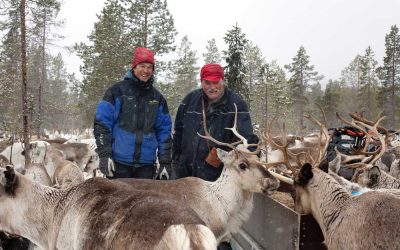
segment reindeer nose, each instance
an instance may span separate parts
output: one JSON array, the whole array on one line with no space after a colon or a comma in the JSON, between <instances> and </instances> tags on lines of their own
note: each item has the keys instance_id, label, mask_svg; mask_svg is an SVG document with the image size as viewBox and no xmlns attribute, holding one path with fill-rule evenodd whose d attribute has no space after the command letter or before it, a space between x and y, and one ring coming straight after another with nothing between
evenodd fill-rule
<instances>
[{"instance_id":1,"label":"reindeer nose","mask_svg":"<svg viewBox=\"0 0 400 250\"><path fill-rule=\"evenodd\" d=\"M268 194L268 195L272 194L272 192L276 191L279 187L280 182L275 177L271 176L271 177L263 179L263 188L264 186L263 192Z\"/></svg>"}]
</instances>

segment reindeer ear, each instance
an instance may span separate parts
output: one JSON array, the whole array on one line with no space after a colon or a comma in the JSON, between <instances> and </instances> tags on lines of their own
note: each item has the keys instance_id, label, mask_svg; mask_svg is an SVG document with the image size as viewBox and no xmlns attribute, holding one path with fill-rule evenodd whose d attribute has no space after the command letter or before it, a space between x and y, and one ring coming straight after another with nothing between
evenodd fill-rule
<instances>
[{"instance_id":1,"label":"reindeer ear","mask_svg":"<svg viewBox=\"0 0 400 250\"><path fill-rule=\"evenodd\" d=\"M216 148L217 152L217 154L218 158L222 161L224 161L225 158L229 156L229 152L223 150L219 148Z\"/></svg>"},{"instance_id":2,"label":"reindeer ear","mask_svg":"<svg viewBox=\"0 0 400 250\"><path fill-rule=\"evenodd\" d=\"M312 165L308 163L305 163L301 168L301 169L295 180L296 184L302 185L302 186L306 185L313 176L312 169Z\"/></svg>"},{"instance_id":3,"label":"reindeer ear","mask_svg":"<svg viewBox=\"0 0 400 250\"><path fill-rule=\"evenodd\" d=\"M331 169L334 173L338 173L339 170L341 165L340 164L340 157L341 159L340 155L337 155L333 160L328 163L329 167L329 169Z\"/></svg>"},{"instance_id":4,"label":"reindeer ear","mask_svg":"<svg viewBox=\"0 0 400 250\"><path fill-rule=\"evenodd\" d=\"M368 177L370 186L371 185L373 185L377 183L379 178L381 174L379 167L375 166L373 166L368 172Z\"/></svg>"},{"instance_id":5,"label":"reindeer ear","mask_svg":"<svg viewBox=\"0 0 400 250\"><path fill-rule=\"evenodd\" d=\"M326 173L328 173L329 165L329 163L326 157L325 157L323 161L318 165L318 168L325 172Z\"/></svg>"},{"instance_id":6,"label":"reindeer ear","mask_svg":"<svg viewBox=\"0 0 400 250\"><path fill-rule=\"evenodd\" d=\"M14 169L12 166L8 165L7 167L6 165L6 171L4 171L5 184L4 182L4 184L5 192L11 195L15 195L15 191L17 186L17 177L15 174Z\"/></svg>"}]
</instances>

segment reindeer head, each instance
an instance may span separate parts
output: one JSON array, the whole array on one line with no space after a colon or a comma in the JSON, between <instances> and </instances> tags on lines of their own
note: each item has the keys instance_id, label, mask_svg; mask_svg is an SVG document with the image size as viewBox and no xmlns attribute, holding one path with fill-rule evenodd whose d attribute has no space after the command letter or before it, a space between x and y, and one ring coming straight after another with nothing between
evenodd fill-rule
<instances>
[{"instance_id":1,"label":"reindeer head","mask_svg":"<svg viewBox=\"0 0 400 250\"><path fill-rule=\"evenodd\" d=\"M18 179L16 175L12 166L9 165L4 168L2 166L0 169L0 198L4 194L13 196L15 195L15 191L18 185Z\"/></svg>"},{"instance_id":2,"label":"reindeer head","mask_svg":"<svg viewBox=\"0 0 400 250\"><path fill-rule=\"evenodd\" d=\"M50 144L48 142L42 141L36 141L30 143L30 154L31 162L34 163L43 163L47 148ZM24 150L20 153L23 155L25 155L25 150Z\"/></svg>"},{"instance_id":3,"label":"reindeer head","mask_svg":"<svg viewBox=\"0 0 400 250\"><path fill-rule=\"evenodd\" d=\"M225 143L217 140L211 136L207 129L205 112L203 109L203 124L205 135L197 134L203 138L211 141L218 145L227 147L233 149L229 153L221 149L217 149L218 158L224 163L224 167L227 168L232 169L240 175L238 179L243 190L251 192L260 192L270 194L279 187L279 181L273 176L272 176L259 160L258 154L260 151L258 144L248 144L247 139L240 135L237 129L237 107L235 103L235 113L234 124L232 128L225 128L232 131L234 135L240 139L238 142L232 143ZM251 147L257 147L255 151L251 152L248 148Z\"/></svg>"},{"instance_id":4,"label":"reindeer head","mask_svg":"<svg viewBox=\"0 0 400 250\"><path fill-rule=\"evenodd\" d=\"M310 182L310 180L314 177L312 165L308 163L305 163L301 168L298 174L294 179L294 191L292 192L292 196L294 200L295 208L296 211L302 214L307 214L311 212L311 204L310 200L309 193L307 190L307 186Z\"/></svg>"},{"instance_id":5,"label":"reindeer head","mask_svg":"<svg viewBox=\"0 0 400 250\"><path fill-rule=\"evenodd\" d=\"M358 169L355 173L352 178L352 182L354 182L360 184L361 186L371 188L377 185L379 181L379 178L381 174L379 167L375 166L366 166L366 167Z\"/></svg>"},{"instance_id":6,"label":"reindeer head","mask_svg":"<svg viewBox=\"0 0 400 250\"><path fill-rule=\"evenodd\" d=\"M337 113L336 116L345 123L361 131L366 135L365 144L362 149L355 151L355 154L350 156L341 154L337 149L336 152L341 158L341 162L350 168L358 168L352 178L352 181L357 183L364 187L373 187L378 184L381 173L379 168L376 163L382 157L386 150L387 142L388 144L387 137L388 133L386 129L378 124L386 117L379 114L375 121L370 121L355 114L349 113L353 120L349 121L344 119ZM371 152L368 151L368 146L373 142L379 146L375 151ZM352 163L348 163L357 159L360 162ZM383 134L380 132L383 131Z\"/></svg>"},{"instance_id":7,"label":"reindeer head","mask_svg":"<svg viewBox=\"0 0 400 250\"><path fill-rule=\"evenodd\" d=\"M276 191L279 186L279 181L273 176L269 172L258 159L257 155L250 155L243 153L233 151L227 152L221 149L217 149L218 156L224 164L225 168L229 168L238 173L239 176L238 180L240 183L242 189L251 192L255 192L264 193L269 195Z\"/></svg>"}]
</instances>

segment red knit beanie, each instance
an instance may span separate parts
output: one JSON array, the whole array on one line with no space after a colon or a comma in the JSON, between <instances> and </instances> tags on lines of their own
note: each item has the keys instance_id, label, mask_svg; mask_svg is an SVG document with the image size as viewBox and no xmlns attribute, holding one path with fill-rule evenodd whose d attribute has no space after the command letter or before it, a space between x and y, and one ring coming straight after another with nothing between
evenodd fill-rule
<instances>
[{"instance_id":1,"label":"red knit beanie","mask_svg":"<svg viewBox=\"0 0 400 250\"><path fill-rule=\"evenodd\" d=\"M135 68L137 64L142 63L144 62L153 64L154 66L154 53L153 51L143 47L139 47L134 50L133 62L132 63L132 68Z\"/></svg>"},{"instance_id":2,"label":"red knit beanie","mask_svg":"<svg viewBox=\"0 0 400 250\"><path fill-rule=\"evenodd\" d=\"M213 82L219 82L220 80L224 80L224 69L218 64L206 64L201 68L200 75L200 79L203 80L207 80Z\"/></svg>"}]
</instances>

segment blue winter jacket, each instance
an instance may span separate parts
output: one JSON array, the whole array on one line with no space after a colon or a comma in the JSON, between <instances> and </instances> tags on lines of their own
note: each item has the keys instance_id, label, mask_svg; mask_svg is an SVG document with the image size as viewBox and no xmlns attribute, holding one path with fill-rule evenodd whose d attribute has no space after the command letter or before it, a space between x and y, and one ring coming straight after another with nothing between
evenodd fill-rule
<instances>
[{"instance_id":1,"label":"blue winter jacket","mask_svg":"<svg viewBox=\"0 0 400 250\"><path fill-rule=\"evenodd\" d=\"M168 164L171 160L171 119L166 101L162 94L152 86L153 81L153 77L146 83L139 80L133 75L132 71L128 71L123 80L111 86L106 92L103 98L99 103L97 107L94 125L94 131L99 157L110 157L115 161L126 165L135 166L150 164L154 164L158 155L159 162Z\"/></svg>"}]
</instances>

